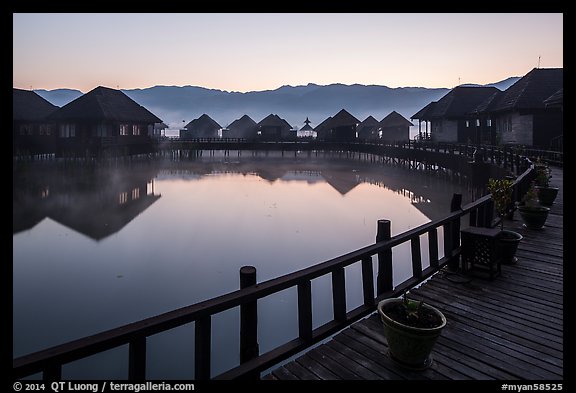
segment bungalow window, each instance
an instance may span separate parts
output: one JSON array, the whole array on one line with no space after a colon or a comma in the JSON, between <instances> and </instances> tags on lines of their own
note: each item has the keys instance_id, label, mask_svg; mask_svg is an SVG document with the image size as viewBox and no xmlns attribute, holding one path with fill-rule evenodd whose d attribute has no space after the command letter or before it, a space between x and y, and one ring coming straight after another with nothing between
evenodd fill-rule
<instances>
[{"instance_id":1,"label":"bungalow window","mask_svg":"<svg viewBox=\"0 0 576 393\"><path fill-rule=\"evenodd\" d=\"M46 124L40 124L39 129L39 135L46 135L46 128L47 128Z\"/></svg>"},{"instance_id":2,"label":"bungalow window","mask_svg":"<svg viewBox=\"0 0 576 393\"><path fill-rule=\"evenodd\" d=\"M132 200L134 200L139 199L140 193L140 189L138 188L136 188L132 190Z\"/></svg>"},{"instance_id":3,"label":"bungalow window","mask_svg":"<svg viewBox=\"0 0 576 393\"><path fill-rule=\"evenodd\" d=\"M120 127L120 135L125 136L129 135L128 132L128 125L126 124L121 124Z\"/></svg>"},{"instance_id":4,"label":"bungalow window","mask_svg":"<svg viewBox=\"0 0 576 393\"><path fill-rule=\"evenodd\" d=\"M107 136L106 125L102 124L98 124L96 127L95 134L95 136L99 137L103 137Z\"/></svg>"},{"instance_id":5,"label":"bungalow window","mask_svg":"<svg viewBox=\"0 0 576 393\"><path fill-rule=\"evenodd\" d=\"M486 124L487 127L491 127L492 125L491 119L487 119Z\"/></svg>"},{"instance_id":6,"label":"bungalow window","mask_svg":"<svg viewBox=\"0 0 576 393\"><path fill-rule=\"evenodd\" d=\"M476 127L480 127L481 123L480 125L480 119L476 119Z\"/></svg>"},{"instance_id":7,"label":"bungalow window","mask_svg":"<svg viewBox=\"0 0 576 393\"><path fill-rule=\"evenodd\" d=\"M59 135L62 139L63 138L75 137L75 124L61 124L60 127L60 131Z\"/></svg>"},{"instance_id":8,"label":"bungalow window","mask_svg":"<svg viewBox=\"0 0 576 393\"><path fill-rule=\"evenodd\" d=\"M133 125L132 128L132 135L140 135L140 129L139 125Z\"/></svg>"},{"instance_id":9,"label":"bungalow window","mask_svg":"<svg viewBox=\"0 0 576 393\"><path fill-rule=\"evenodd\" d=\"M123 204L127 202L128 200L128 194L127 192L123 192L119 194L119 204Z\"/></svg>"},{"instance_id":10,"label":"bungalow window","mask_svg":"<svg viewBox=\"0 0 576 393\"><path fill-rule=\"evenodd\" d=\"M470 127L470 122L471 121L467 120L465 122L465 127L468 128Z\"/></svg>"}]
</instances>

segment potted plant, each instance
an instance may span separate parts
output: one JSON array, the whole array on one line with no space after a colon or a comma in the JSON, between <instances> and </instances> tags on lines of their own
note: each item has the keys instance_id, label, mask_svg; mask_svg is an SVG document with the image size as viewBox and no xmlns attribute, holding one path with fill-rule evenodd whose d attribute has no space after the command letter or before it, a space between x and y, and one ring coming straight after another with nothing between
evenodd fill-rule
<instances>
[{"instance_id":1,"label":"potted plant","mask_svg":"<svg viewBox=\"0 0 576 393\"><path fill-rule=\"evenodd\" d=\"M523 197L521 203L518 207L518 209L526 227L530 229L542 229L547 219L550 209L550 208L543 206L538 203L538 193L534 182L532 182L531 186Z\"/></svg>"},{"instance_id":2,"label":"potted plant","mask_svg":"<svg viewBox=\"0 0 576 393\"><path fill-rule=\"evenodd\" d=\"M501 263L506 264L513 264L517 262L517 258L515 256L519 242L523 239L522 235L514 231L504 229L504 217L509 214L509 210L513 210L512 198L513 188L513 181L510 179L496 179L490 178L488 182L488 191L489 191L496 210L500 218L500 232L497 238L497 245Z\"/></svg>"},{"instance_id":3,"label":"potted plant","mask_svg":"<svg viewBox=\"0 0 576 393\"><path fill-rule=\"evenodd\" d=\"M544 164L540 163L535 166L536 173L535 184L535 188L537 192L538 199L541 204L545 206L552 206L558 194L559 188L550 186L550 180L552 176L549 167Z\"/></svg>"},{"instance_id":4,"label":"potted plant","mask_svg":"<svg viewBox=\"0 0 576 393\"><path fill-rule=\"evenodd\" d=\"M430 354L436 341L446 324L446 318L439 310L423 302L409 299L405 292L402 298L390 298L379 302L377 308L384 327L384 333L388 343L390 357L395 360L398 364L407 368L419 370L424 369L430 366L432 359Z\"/></svg>"}]
</instances>

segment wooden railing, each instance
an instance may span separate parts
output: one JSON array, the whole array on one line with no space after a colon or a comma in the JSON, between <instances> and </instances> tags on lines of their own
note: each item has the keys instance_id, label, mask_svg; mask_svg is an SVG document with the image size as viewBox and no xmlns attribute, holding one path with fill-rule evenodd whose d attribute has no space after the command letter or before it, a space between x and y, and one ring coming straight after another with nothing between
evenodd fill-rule
<instances>
[{"instance_id":1,"label":"wooden railing","mask_svg":"<svg viewBox=\"0 0 576 393\"><path fill-rule=\"evenodd\" d=\"M128 380L144 380L146 376L147 338L151 336L195 321L195 379L208 379L212 378L211 365L211 324L213 315L236 307L240 307L241 364L215 377L217 379L257 378L262 371L324 339L374 311L379 300L398 296L429 277L447 264L454 270L459 264L460 246L460 225L462 217L468 216L470 226L491 226L495 224L493 203L489 194L465 206L461 207L461 195L454 194L451 206L452 212L445 217L428 223L398 235L390 237L390 220L378 220L378 233L374 244L299 271L257 284L245 269L240 290L202 302L34 353L13 360L13 378L22 378L42 371L44 380L61 380L63 365L104 351L128 344ZM263 354L259 354L257 339L257 301L289 288L297 288L298 326L298 337ZM333 319L325 324L314 329L311 284L312 280L327 275L331 275ZM346 302L346 284L344 268L360 263L362 275L363 304L349 311ZM392 256L392 248L410 242L412 276L394 287L392 279L395 261ZM523 164L529 168L517 178L514 185L514 194L517 201L523 195L534 175L530 161L523 159ZM423 267L420 243L423 235L428 235L429 267ZM377 260L376 289L374 294L373 259ZM443 231L443 254L440 258L439 229ZM454 152L450 146L444 146L449 151Z\"/></svg>"}]
</instances>

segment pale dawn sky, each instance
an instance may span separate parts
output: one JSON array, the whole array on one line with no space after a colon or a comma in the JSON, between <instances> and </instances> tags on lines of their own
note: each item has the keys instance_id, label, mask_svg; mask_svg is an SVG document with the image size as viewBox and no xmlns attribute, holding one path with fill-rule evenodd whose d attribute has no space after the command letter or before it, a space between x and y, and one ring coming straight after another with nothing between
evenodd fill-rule
<instances>
[{"instance_id":1,"label":"pale dawn sky","mask_svg":"<svg viewBox=\"0 0 576 393\"><path fill-rule=\"evenodd\" d=\"M408 14L395 13L225 14L68 14L13 14L13 87L28 89L72 88L86 92L99 85L123 89L144 88L156 85L197 86L240 92L275 89L283 85L328 84L332 83L385 85L391 87L421 86L450 88L460 83L491 84L511 76L522 76L540 63L541 68L563 67L563 14L522 13Z\"/></svg>"}]
</instances>

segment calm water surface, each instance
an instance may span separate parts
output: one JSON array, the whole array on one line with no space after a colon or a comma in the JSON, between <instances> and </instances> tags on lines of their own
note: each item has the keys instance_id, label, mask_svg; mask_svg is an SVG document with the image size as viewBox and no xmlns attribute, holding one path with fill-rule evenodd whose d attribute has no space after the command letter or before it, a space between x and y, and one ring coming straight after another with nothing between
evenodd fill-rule
<instances>
[{"instance_id":1,"label":"calm water surface","mask_svg":"<svg viewBox=\"0 0 576 393\"><path fill-rule=\"evenodd\" d=\"M53 164L30 164L14 173L13 196L13 348L15 357L185 306L238 289L240 266L254 265L260 282L316 264L375 242L377 219L391 219L393 236L448 213L452 192L463 193L467 202L467 191L450 181L445 174L437 175L390 166L364 158L333 153L270 153L232 152L228 155L204 153L191 159L60 167ZM148 338L148 374L150 378L193 378L194 323ZM297 336L296 288L259 301L259 340L262 353ZM238 364L239 310L230 310L213 317L213 376ZM122 347L64 367L64 378L125 378L127 370L127 347ZM330 275L312 282L314 326L319 326L332 318ZM346 268L348 310L362 304L360 265ZM409 245L394 248L396 284L410 275ZM428 266L426 237L422 237L423 263ZM439 231L440 253L442 257L442 235Z\"/></svg>"}]
</instances>

